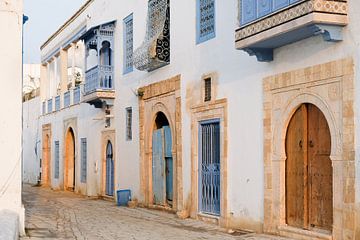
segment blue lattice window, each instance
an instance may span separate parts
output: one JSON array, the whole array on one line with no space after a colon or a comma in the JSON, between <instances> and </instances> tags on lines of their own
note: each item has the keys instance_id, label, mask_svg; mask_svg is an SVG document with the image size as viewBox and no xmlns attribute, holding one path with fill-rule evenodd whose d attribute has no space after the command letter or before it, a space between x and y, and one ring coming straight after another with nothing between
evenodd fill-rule
<instances>
[{"instance_id":1,"label":"blue lattice window","mask_svg":"<svg viewBox=\"0 0 360 240\"><path fill-rule=\"evenodd\" d=\"M197 0L197 19L196 17L197 25L197 43L201 43L215 37L215 0Z\"/></svg>"},{"instance_id":2,"label":"blue lattice window","mask_svg":"<svg viewBox=\"0 0 360 240\"><path fill-rule=\"evenodd\" d=\"M86 183L87 179L87 139L85 138L81 138L81 179L80 179L82 183Z\"/></svg>"},{"instance_id":3,"label":"blue lattice window","mask_svg":"<svg viewBox=\"0 0 360 240\"><path fill-rule=\"evenodd\" d=\"M124 46L124 74L128 73L133 71L133 14L130 15L124 19L124 29L124 40L123 38Z\"/></svg>"}]
</instances>

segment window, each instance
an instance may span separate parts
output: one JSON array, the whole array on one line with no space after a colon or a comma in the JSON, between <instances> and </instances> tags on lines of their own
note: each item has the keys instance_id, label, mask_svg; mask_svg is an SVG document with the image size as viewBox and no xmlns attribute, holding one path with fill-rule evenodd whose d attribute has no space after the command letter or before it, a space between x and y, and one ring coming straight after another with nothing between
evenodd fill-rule
<instances>
[{"instance_id":1,"label":"window","mask_svg":"<svg viewBox=\"0 0 360 240\"><path fill-rule=\"evenodd\" d=\"M42 112L44 116L46 113L46 102L45 100L42 104Z\"/></svg>"},{"instance_id":2,"label":"window","mask_svg":"<svg viewBox=\"0 0 360 240\"><path fill-rule=\"evenodd\" d=\"M204 79L204 101L206 102L211 101L212 93L211 95L212 89L211 82L211 78L208 78Z\"/></svg>"},{"instance_id":3,"label":"window","mask_svg":"<svg viewBox=\"0 0 360 240\"><path fill-rule=\"evenodd\" d=\"M196 19L197 23L197 44L204 42L215 37L215 0L197 0L197 15Z\"/></svg>"},{"instance_id":4,"label":"window","mask_svg":"<svg viewBox=\"0 0 360 240\"><path fill-rule=\"evenodd\" d=\"M87 139L85 138L81 138L81 181L82 183L86 183L87 177Z\"/></svg>"},{"instance_id":5,"label":"window","mask_svg":"<svg viewBox=\"0 0 360 240\"><path fill-rule=\"evenodd\" d=\"M55 179L59 179L59 161L60 155L59 157L60 152L59 145L59 141L55 141L55 168L54 177Z\"/></svg>"},{"instance_id":6,"label":"window","mask_svg":"<svg viewBox=\"0 0 360 240\"><path fill-rule=\"evenodd\" d=\"M124 37L123 41L124 45L123 50L124 48L124 74L128 73L133 71L133 14L130 15L124 19L124 27L123 29L124 33Z\"/></svg>"},{"instance_id":7,"label":"window","mask_svg":"<svg viewBox=\"0 0 360 240\"><path fill-rule=\"evenodd\" d=\"M131 141L132 139L132 108L130 107L128 108L126 108L126 139L127 141Z\"/></svg>"}]
</instances>

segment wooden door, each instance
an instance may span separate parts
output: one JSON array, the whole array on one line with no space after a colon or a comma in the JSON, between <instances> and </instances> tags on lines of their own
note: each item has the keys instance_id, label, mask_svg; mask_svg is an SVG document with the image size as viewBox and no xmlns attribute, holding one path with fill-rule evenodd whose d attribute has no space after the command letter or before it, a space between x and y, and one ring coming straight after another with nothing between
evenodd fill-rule
<instances>
[{"instance_id":1,"label":"wooden door","mask_svg":"<svg viewBox=\"0 0 360 240\"><path fill-rule=\"evenodd\" d=\"M286 139L286 152L287 156L286 167L286 212L287 224L295 227L308 229L315 228L331 230L333 221L332 216L332 167L330 158L331 140L329 128L325 117L317 107L311 104L304 104L297 109L289 124Z\"/></svg>"},{"instance_id":2,"label":"wooden door","mask_svg":"<svg viewBox=\"0 0 360 240\"><path fill-rule=\"evenodd\" d=\"M105 192L107 196L113 196L114 194L114 167L113 152L113 148L111 142L108 142L106 150L106 190Z\"/></svg>"},{"instance_id":3,"label":"wooden door","mask_svg":"<svg viewBox=\"0 0 360 240\"><path fill-rule=\"evenodd\" d=\"M153 133L152 146L152 176L153 196L153 200L154 204L160 205L164 205L166 201L165 200L166 193L165 192L165 181L164 177L165 173L165 164L163 148L163 128L156 130Z\"/></svg>"},{"instance_id":4,"label":"wooden door","mask_svg":"<svg viewBox=\"0 0 360 240\"><path fill-rule=\"evenodd\" d=\"M172 147L172 141L171 130L169 126L165 126L163 127L164 131L164 144L165 148L164 150L166 170L166 198L169 204L172 204L173 198L173 166Z\"/></svg>"}]
</instances>

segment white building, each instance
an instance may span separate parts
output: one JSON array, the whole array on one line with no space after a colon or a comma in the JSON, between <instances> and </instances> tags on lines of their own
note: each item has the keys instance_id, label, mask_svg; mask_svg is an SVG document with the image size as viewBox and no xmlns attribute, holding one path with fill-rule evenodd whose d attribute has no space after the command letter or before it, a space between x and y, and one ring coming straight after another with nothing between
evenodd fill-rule
<instances>
[{"instance_id":1,"label":"white building","mask_svg":"<svg viewBox=\"0 0 360 240\"><path fill-rule=\"evenodd\" d=\"M359 121L357 93L358 87L360 28L357 23L360 19L360 6L354 2L326 0L270 0L266 1L236 0L225 1L213 0L137 0L127 1L105 0L90 0L42 46L41 97L42 183L56 189L74 190L85 195L111 197L119 190L128 189L141 206L170 209L180 216L212 221L225 227L247 229L304 239L360 239L360 176L358 143L359 133L355 123Z\"/></svg>"},{"instance_id":2,"label":"white building","mask_svg":"<svg viewBox=\"0 0 360 240\"><path fill-rule=\"evenodd\" d=\"M0 133L1 156L0 161L1 165L0 176L0 239L16 238L19 232L24 233L24 211L21 200L21 164L22 160L21 141L22 107L21 103L22 93L22 45L23 5L21 0L11 0L6 1L0 0L0 31L4 34L1 40L0 70L1 76L0 80L3 90L0 99L3 103L0 123L1 135Z\"/></svg>"}]
</instances>

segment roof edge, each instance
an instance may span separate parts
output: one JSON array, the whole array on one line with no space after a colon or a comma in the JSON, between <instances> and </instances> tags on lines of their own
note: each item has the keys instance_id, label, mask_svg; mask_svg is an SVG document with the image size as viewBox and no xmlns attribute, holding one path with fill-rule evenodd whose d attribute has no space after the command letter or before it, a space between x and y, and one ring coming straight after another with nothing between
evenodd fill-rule
<instances>
[{"instance_id":1,"label":"roof edge","mask_svg":"<svg viewBox=\"0 0 360 240\"><path fill-rule=\"evenodd\" d=\"M68 19L63 25L58 28L58 30L54 33L41 45L40 50L41 50L44 48L57 36L71 23L82 13L86 10L85 9L95 0L88 0L86 3L81 6L79 10Z\"/></svg>"}]
</instances>

